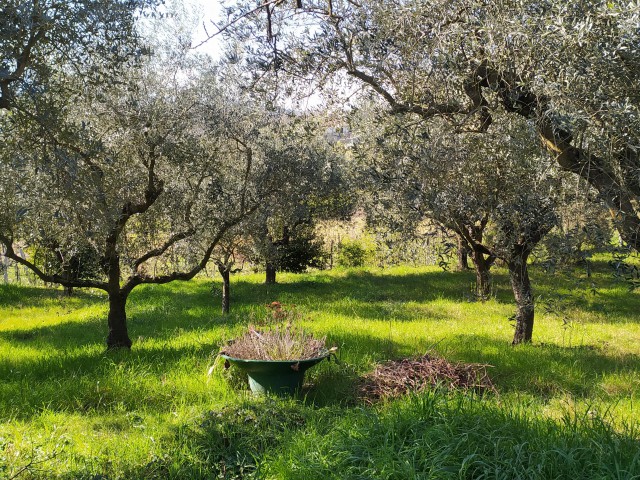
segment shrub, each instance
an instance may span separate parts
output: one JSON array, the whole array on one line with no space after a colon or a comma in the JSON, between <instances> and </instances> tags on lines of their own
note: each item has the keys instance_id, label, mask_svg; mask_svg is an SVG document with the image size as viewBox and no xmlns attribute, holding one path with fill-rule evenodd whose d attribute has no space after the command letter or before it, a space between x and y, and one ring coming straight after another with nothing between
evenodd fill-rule
<instances>
[{"instance_id":1,"label":"shrub","mask_svg":"<svg viewBox=\"0 0 640 480\"><path fill-rule=\"evenodd\" d=\"M308 267L317 268L323 268L325 264L324 253L320 242L312 238L303 237L293 239L285 246L280 246L278 249L279 256L278 265L281 270L286 272L299 273L304 272Z\"/></svg>"},{"instance_id":2,"label":"shrub","mask_svg":"<svg viewBox=\"0 0 640 480\"><path fill-rule=\"evenodd\" d=\"M340 248L337 257L337 261L340 266L349 267L360 267L365 265L370 254L369 250L364 246L362 242L355 240L345 240L340 244Z\"/></svg>"}]
</instances>

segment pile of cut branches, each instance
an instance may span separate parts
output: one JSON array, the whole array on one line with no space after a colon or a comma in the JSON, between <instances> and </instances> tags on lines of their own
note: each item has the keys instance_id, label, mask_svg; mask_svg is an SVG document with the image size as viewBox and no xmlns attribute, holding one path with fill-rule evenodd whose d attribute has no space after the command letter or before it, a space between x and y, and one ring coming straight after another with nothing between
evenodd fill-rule
<instances>
[{"instance_id":1,"label":"pile of cut branches","mask_svg":"<svg viewBox=\"0 0 640 480\"><path fill-rule=\"evenodd\" d=\"M426 354L417 358L408 358L389 361L377 366L373 372L365 376L359 390L360 396L365 402L372 403L382 398L397 397L412 392L419 392L433 386L439 386L450 389L458 389L497 392L485 369L490 365L476 364L451 363L444 359Z\"/></svg>"}]
</instances>

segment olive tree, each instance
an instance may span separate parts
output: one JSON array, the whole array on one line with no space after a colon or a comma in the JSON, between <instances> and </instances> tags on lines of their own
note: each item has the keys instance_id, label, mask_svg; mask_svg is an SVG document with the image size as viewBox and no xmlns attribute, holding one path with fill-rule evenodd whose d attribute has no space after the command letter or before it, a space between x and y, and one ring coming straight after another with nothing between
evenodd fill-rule
<instances>
[{"instance_id":1,"label":"olive tree","mask_svg":"<svg viewBox=\"0 0 640 480\"><path fill-rule=\"evenodd\" d=\"M425 120L443 118L459 131L489 132L494 123L514 115L534 122L539 140L550 151L559 167L586 180L605 202L625 243L640 251L640 136L640 98L637 79L640 73L640 8L635 2L612 2L605 0L582 0L568 4L562 0L513 2L505 0L489 2L478 0L394 0L382 2L374 0L307 0L296 3L268 1L256 9L254 3L238 0L224 34L246 36L253 31L256 42L252 64L254 69L292 75L298 85L324 85L328 79L363 87L384 101L392 115L408 115ZM260 13L262 21L242 22Z\"/></svg>"},{"instance_id":2,"label":"olive tree","mask_svg":"<svg viewBox=\"0 0 640 480\"><path fill-rule=\"evenodd\" d=\"M282 193L263 203L251 222L248 231L257 261L262 261L266 268L265 283L276 283L277 270L300 272L308 266L313 266L320 249L319 244L313 241L315 223L321 219L334 218L346 215L351 206L346 191L348 187L344 165L344 153L340 147L330 143L326 137L326 130L317 119L298 115L279 122L274 126L267 149L269 155L285 165L295 163L297 167L290 181L283 185Z\"/></svg>"},{"instance_id":3,"label":"olive tree","mask_svg":"<svg viewBox=\"0 0 640 480\"><path fill-rule=\"evenodd\" d=\"M7 257L33 270L42 280L70 287L86 287L104 290L109 298L107 347L130 347L125 308L130 292L138 285L191 279L204 268L224 233L247 217L294 176L295 161L284 165L261 149L259 128L248 130L238 137L237 124L267 125L270 120L263 112L218 84L212 75L201 75L192 80L150 69L130 71L126 82L73 97L40 99L57 107L49 110L56 122L45 123L19 110L1 114L0 160L6 180L0 185L0 199L3 207L0 222L0 239ZM23 258L16 254L17 245L29 246L35 244L48 247L62 258L71 258L78 252L90 248L99 260L100 270L78 279L62 274L59 264L39 263L32 258Z\"/></svg>"},{"instance_id":4,"label":"olive tree","mask_svg":"<svg viewBox=\"0 0 640 480\"><path fill-rule=\"evenodd\" d=\"M372 204L369 216L375 221L406 235L416 235L416 227L426 220L434 221L445 231L454 232L463 249L469 252L476 274L475 293L481 298L487 298L492 292L490 270L498 257L486 247L485 236L500 198L501 185L508 179L504 158L514 146L508 141L501 141L502 134L486 135L483 139L473 134L453 134L445 122L416 123L403 116L390 117L376 113L365 113L361 111L354 121L362 125L353 125L360 141L353 147L364 179L359 184L366 185ZM375 104L367 110L377 111Z\"/></svg>"},{"instance_id":5,"label":"olive tree","mask_svg":"<svg viewBox=\"0 0 640 480\"><path fill-rule=\"evenodd\" d=\"M279 172L278 183L274 187L274 194L261 198L260 205L252 215L240 224L228 231L214 252L213 258L223 282L222 295L222 312L228 314L230 307L230 274L234 272L236 258L241 257L266 267L266 283L275 283L278 269L300 271L309 265L306 261L313 252L299 252L304 261L295 265L290 255L294 247L304 248L314 244L301 242L300 232L312 226L315 217L330 215L327 202L339 196L344 184L342 177L342 157L324 138L323 131L318 122L303 115L275 109L265 113L262 122L256 122L256 118L247 117L245 122L234 122L232 129L239 151L259 150L262 155L271 159L270 169ZM246 142L250 131L256 132L250 147Z\"/></svg>"},{"instance_id":6,"label":"olive tree","mask_svg":"<svg viewBox=\"0 0 640 480\"><path fill-rule=\"evenodd\" d=\"M458 234L470 252L476 271L478 296L485 297L491 292L490 269L496 259L501 258L508 267L517 310L514 344L531 341L534 321L534 296L526 265L532 250L556 224L556 208L559 180L550 165L548 156L538 148L530 148L531 138L535 133L534 126L524 121L482 136L470 133L453 135L447 122L417 123L403 116L377 117L376 128L368 121L357 130L360 141L353 147L362 165L363 184L368 183L369 196L373 204L369 211L379 213L376 217L392 228L406 231L408 225L418 225L427 218ZM368 136L365 132L378 132Z\"/></svg>"},{"instance_id":7,"label":"olive tree","mask_svg":"<svg viewBox=\"0 0 640 480\"><path fill-rule=\"evenodd\" d=\"M250 249L247 244L245 231L247 221L245 220L227 231L218 243L212 254L211 258L222 279L221 306L221 310L223 314L229 314L231 305L231 274L242 271L245 259L250 255ZM242 260L241 266L236 267L239 260Z\"/></svg>"}]
</instances>

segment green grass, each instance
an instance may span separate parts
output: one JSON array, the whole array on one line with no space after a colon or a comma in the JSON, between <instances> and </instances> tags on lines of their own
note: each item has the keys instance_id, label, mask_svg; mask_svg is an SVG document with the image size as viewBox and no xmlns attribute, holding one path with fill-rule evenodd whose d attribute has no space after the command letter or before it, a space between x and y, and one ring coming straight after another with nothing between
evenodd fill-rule
<instances>
[{"instance_id":1,"label":"green grass","mask_svg":"<svg viewBox=\"0 0 640 480\"><path fill-rule=\"evenodd\" d=\"M508 320L514 309L505 271L497 270L495 297L484 303L468 301L472 273L441 272L434 268L357 269L279 276L279 285L264 286L262 275L242 275L232 279L232 315L219 315L219 283L204 280L135 289L128 303L129 327L134 344L132 352L105 352L106 300L100 293L82 292L68 299L57 290L21 286L0 285L0 478L104 478L441 478L640 478L640 433L640 294L613 280L603 267L593 275L597 293L584 293L573 279L534 272L534 284L542 303L561 298L552 313L544 315L539 307L532 345L510 347L513 329ZM253 313L274 300L292 304L308 318L303 325L339 347L340 364L322 363L308 373L309 385L302 400L253 399L236 379L227 377L219 365L211 376L206 374L223 342L240 333ZM485 396L437 391L368 408L358 401L353 390L359 376L371 370L377 361L434 351L450 360L487 364L499 394Z\"/></svg>"}]
</instances>

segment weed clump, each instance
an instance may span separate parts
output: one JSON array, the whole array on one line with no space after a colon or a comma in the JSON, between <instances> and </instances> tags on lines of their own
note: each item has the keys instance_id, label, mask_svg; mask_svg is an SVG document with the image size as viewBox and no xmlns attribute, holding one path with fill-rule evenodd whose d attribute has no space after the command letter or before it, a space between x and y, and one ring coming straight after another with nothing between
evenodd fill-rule
<instances>
[{"instance_id":1,"label":"weed clump","mask_svg":"<svg viewBox=\"0 0 640 480\"><path fill-rule=\"evenodd\" d=\"M227 405L215 410L208 410L181 426L176 432L175 441L185 449L155 459L131 473L126 478L222 479L231 480L264 479L264 462L266 454L276 451L296 432L304 428L307 422L308 411L293 402L285 402L266 397L258 401L249 401L234 405Z\"/></svg>"}]
</instances>

